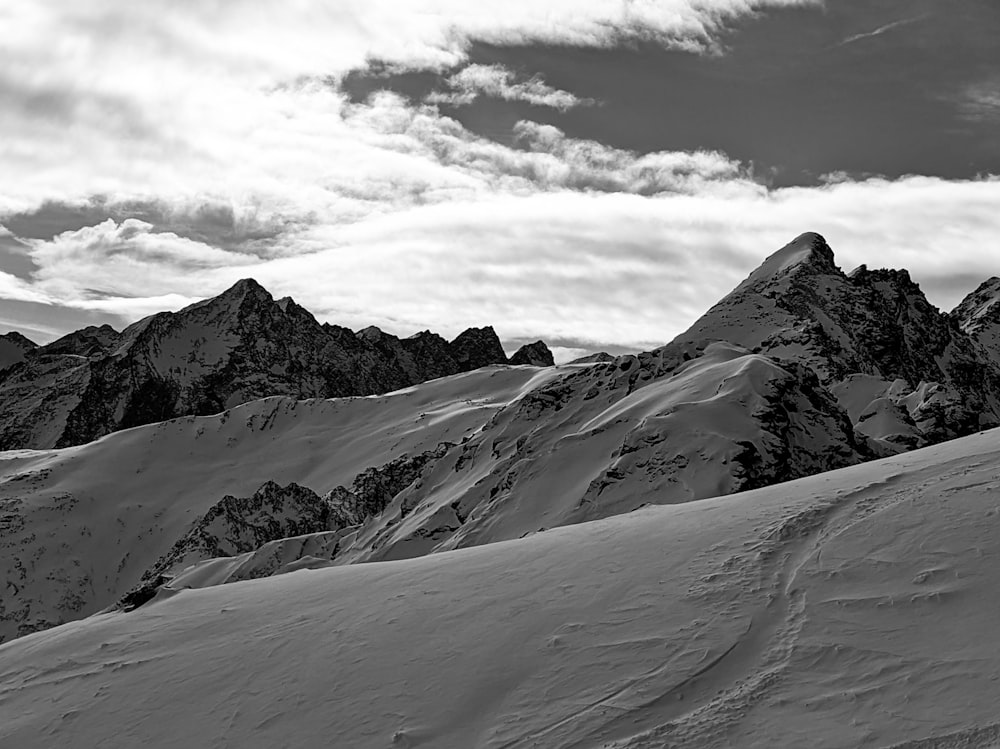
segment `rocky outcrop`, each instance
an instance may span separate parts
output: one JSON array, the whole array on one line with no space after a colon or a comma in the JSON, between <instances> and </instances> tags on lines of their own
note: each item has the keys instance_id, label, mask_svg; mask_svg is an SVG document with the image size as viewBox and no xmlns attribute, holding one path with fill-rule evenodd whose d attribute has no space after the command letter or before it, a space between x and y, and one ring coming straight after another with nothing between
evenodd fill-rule
<instances>
[{"instance_id":1,"label":"rocky outcrop","mask_svg":"<svg viewBox=\"0 0 1000 749\"><path fill-rule=\"evenodd\" d=\"M435 450L423 452L413 456L404 455L382 466L368 468L355 478L350 488L339 486L330 491L324 498L330 509L334 524L340 528L358 525L383 511L397 495L409 486L419 477L426 467L443 457L455 445L442 441Z\"/></svg>"},{"instance_id":2,"label":"rocky outcrop","mask_svg":"<svg viewBox=\"0 0 1000 749\"><path fill-rule=\"evenodd\" d=\"M491 326L479 328L470 328L461 333L449 346L449 351L459 367L459 371L467 371L494 364L507 362L506 355L494 330Z\"/></svg>"},{"instance_id":3,"label":"rocky outcrop","mask_svg":"<svg viewBox=\"0 0 1000 749\"><path fill-rule=\"evenodd\" d=\"M288 297L277 301L253 279L244 279L219 296L195 304L175 313L160 313L133 324L120 333L108 326L84 328L45 346L27 349L0 373L0 449L62 447L84 443L114 431L184 415L207 415L258 398L276 395L323 398L383 393L490 364L506 364L506 357L493 328L471 328L450 342L428 331L403 340L372 327L356 333L341 326L318 323L312 315Z\"/></svg>"},{"instance_id":4,"label":"rocky outcrop","mask_svg":"<svg viewBox=\"0 0 1000 749\"><path fill-rule=\"evenodd\" d=\"M510 359L510 364L515 365L527 365L541 367L554 366L554 361L552 353L544 342L540 340L521 346Z\"/></svg>"},{"instance_id":5,"label":"rocky outcrop","mask_svg":"<svg viewBox=\"0 0 1000 749\"><path fill-rule=\"evenodd\" d=\"M330 530L330 505L309 489L293 483L283 487L269 480L250 497L239 498L227 495L209 509L181 539L144 574L138 585L123 597L120 603L121 608L131 609L149 600L164 582L187 566L212 558L231 557L255 550L269 542L294 536Z\"/></svg>"},{"instance_id":6,"label":"rocky outcrop","mask_svg":"<svg viewBox=\"0 0 1000 749\"><path fill-rule=\"evenodd\" d=\"M616 357L606 352L598 352L596 353L580 357L569 362L569 364L580 364L601 363L615 360Z\"/></svg>"},{"instance_id":7,"label":"rocky outcrop","mask_svg":"<svg viewBox=\"0 0 1000 749\"><path fill-rule=\"evenodd\" d=\"M193 584L199 587L204 586L204 561L240 557L237 564L227 565L223 575L208 575L212 585L265 576L291 570L300 558L307 556L314 560L331 562L339 551L342 539L350 534L353 528L383 511L397 495L413 483L429 465L440 459L454 445L443 441L435 449L412 455L403 455L384 465L368 468L356 476L350 487L338 486L322 497L307 488L291 483L283 487L272 481L266 482L251 497L241 498L227 495L209 509L174 546L143 574L140 582L119 601L119 608L132 609L150 600L162 586L169 584L175 588ZM184 573L185 569L201 564L200 571Z\"/></svg>"}]
</instances>

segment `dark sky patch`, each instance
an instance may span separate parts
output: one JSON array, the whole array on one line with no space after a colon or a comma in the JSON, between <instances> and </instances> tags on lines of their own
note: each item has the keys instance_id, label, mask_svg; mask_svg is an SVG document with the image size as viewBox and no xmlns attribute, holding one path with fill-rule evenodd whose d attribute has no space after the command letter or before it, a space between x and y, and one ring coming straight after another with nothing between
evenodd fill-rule
<instances>
[{"instance_id":1,"label":"dark sky patch","mask_svg":"<svg viewBox=\"0 0 1000 749\"><path fill-rule=\"evenodd\" d=\"M724 55L700 55L642 42L606 50L534 45L511 47L475 44L470 51L470 63L505 65L525 77L539 73L547 84L602 103L565 112L481 97L466 107L442 107L442 111L483 136L510 144L512 124L522 117L556 125L571 135L643 153L661 150L718 150L754 166L756 175L774 186L819 184L822 175L840 171L852 176L921 174L953 179L1000 173L997 127L1000 110L1000 4L993 0L838 0L823 7L776 10L746 19L723 35ZM380 75L353 74L344 86L357 101L382 87L397 91L417 102L443 84L444 75L421 72Z\"/></svg>"},{"instance_id":2,"label":"dark sky patch","mask_svg":"<svg viewBox=\"0 0 1000 749\"><path fill-rule=\"evenodd\" d=\"M27 246L14 237L0 235L0 268L5 272L25 280L30 280L32 272L38 268L28 254Z\"/></svg>"}]
</instances>

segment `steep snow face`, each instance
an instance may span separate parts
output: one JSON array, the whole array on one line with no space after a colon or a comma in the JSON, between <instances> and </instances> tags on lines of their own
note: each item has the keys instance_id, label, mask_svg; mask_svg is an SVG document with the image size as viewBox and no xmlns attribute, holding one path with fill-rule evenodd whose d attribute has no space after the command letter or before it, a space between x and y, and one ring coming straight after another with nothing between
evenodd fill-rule
<instances>
[{"instance_id":1,"label":"steep snow face","mask_svg":"<svg viewBox=\"0 0 1000 749\"><path fill-rule=\"evenodd\" d=\"M175 594L132 612L103 614L0 646L0 744L28 749L58 745L117 747L310 746L321 741L359 749L393 746L465 747L716 747L993 746L1000 738L995 706L1000 702L1000 653L995 646L1000 538L1000 434L993 432L746 494L662 507L549 531L525 539L396 562L311 570ZM184 718L164 727L165 708Z\"/></svg>"},{"instance_id":2,"label":"steep snow face","mask_svg":"<svg viewBox=\"0 0 1000 749\"><path fill-rule=\"evenodd\" d=\"M971 293L952 311L951 315L963 330L984 347L995 360L1000 361L1000 278L994 277L987 280Z\"/></svg>"},{"instance_id":3,"label":"steep snow face","mask_svg":"<svg viewBox=\"0 0 1000 749\"><path fill-rule=\"evenodd\" d=\"M492 328L471 328L450 343L430 334L439 347L422 340L411 343L372 329L360 334L336 326L322 325L291 299L276 300L254 280L244 279L216 298L196 303L176 313L159 313L117 332L108 326L86 328L10 361L21 365L0 369L0 448L45 448L78 445L120 429L184 415L208 415L254 399L276 395L299 397L332 397L380 393L507 360ZM38 404L58 402L58 407L48 408Z\"/></svg>"},{"instance_id":4,"label":"steep snow face","mask_svg":"<svg viewBox=\"0 0 1000 749\"><path fill-rule=\"evenodd\" d=\"M702 348L711 341L727 341L770 356L801 362L815 370L824 386L835 392L843 407L854 414L856 426L887 449L896 451L965 434L1000 423L1000 357L995 360L948 317L934 308L905 271L868 270L864 265L847 276L835 265L832 251L820 235L804 234L766 260L764 264L673 343ZM924 385L937 387L937 399L909 398ZM860 416L891 413L891 417L866 420L862 430Z\"/></svg>"},{"instance_id":5,"label":"steep snow face","mask_svg":"<svg viewBox=\"0 0 1000 749\"><path fill-rule=\"evenodd\" d=\"M87 445L60 450L0 452L0 575L6 588L0 599L0 640L84 616L114 603L209 510L226 495L249 497L270 479L284 485L293 481L321 493L338 486L347 486L368 467L384 465L402 456L434 450L441 441L458 442L482 427L498 410L559 371L517 368L476 371L380 397L298 402L284 397L260 400L211 417L189 417L119 432Z\"/></svg>"}]
</instances>

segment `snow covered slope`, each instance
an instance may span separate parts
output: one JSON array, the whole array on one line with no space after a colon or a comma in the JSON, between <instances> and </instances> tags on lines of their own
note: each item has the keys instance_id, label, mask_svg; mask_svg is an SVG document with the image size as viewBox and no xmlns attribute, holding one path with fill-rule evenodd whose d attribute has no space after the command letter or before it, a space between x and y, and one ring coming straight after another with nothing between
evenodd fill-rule
<instances>
[{"instance_id":1,"label":"snow covered slope","mask_svg":"<svg viewBox=\"0 0 1000 749\"><path fill-rule=\"evenodd\" d=\"M129 606L149 599L159 584L181 575L166 587L213 584L292 568L400 559L525 537L552 528L629 512L647 504L673 504L753 489L850 465L977 428L993 419L997 371L985 349L929 304L904 272L859 270L847 277L834 265L832 252L819 235L806 234L773 255L686 334L653 352L557 368L514 367L436 381L384 398L301 403L283 399L255 402L210 419L176 420L61 452L11 453L1 456L0 571L7 575L9 596L0 602L0 639L26 633L109 607L129 592ZM241 310L241 340L251 340L249 321L299 313L289 299L275 302L260 288L245 282L224 296L189 308L184 326L168 315L133 327L115 345L132 350L124 338L145 341L156 370L190 378L212 363L205 352L229 350L218 335L206 336L197 359L183 356L193 342L166 345L174 334L192 336L193 321L231 320L233 304ZM453 360L472 367L494 356L487 336L473 329L450 344L428 332L410 341L423 356L453 348ZM373 351L402 346L399 340L371 328L351 337ZM105 345L106 331L95 329L63 343L75 351ZM250 376L232 379L248 394L256 386ZM184 572L192 564L206 565L202 571Z\"/></svg>"},{"instance_id":2,"label":"snow covered slope","mask_svg":"<svg viewBox=\"0 0 1000 749\"><path fill-rule=\"evenodd\" d=\"M486 368L384 396L330 400L297 401L287 398L271 398L249 403L216 416L187 418L121 431L84 446L48 451L13 451L0 454L0 578L5 586L0 602L0 640L92 613L117 601L208 510L226 495L251 496L265 481L296 482L321 492L349 483L367 467L380 466L400 456L434 449L441 440L457 442L481 427L502 406L559 372L554 369Z\"/></svg>"},{"instance_id":3,"label":"snow covered slope","mask_svg":"<svg viewBox=\"0 0 1000 749\"><path fill-rule=\"evenodd\" d=\"M179 593L129 613L103 614L0 645L0 745L24 748L57 746L148 747L424 747L465 749L604 747L990 747L1000 742L1000 653L995 646L1000 562L1000 433L994 431L870 463L729 497L658 507L536 534L528 538L401 561L311 570Z\"/></svg>"},{"instance_id":4,"label":"snow covered slope","mask_svg":"<svg viewBox=\"0 0 1000 749\"><path fill-rule=\"evenodd\" d=\"M498 411L480 430L425 471L419 483L400 493L382 514L360 530L352 547L342 550L342 563L409 557L452 548L513 539L548 528L630 511L646 504L683 502L770 484L873 458L864 441L857 438L847 416L807 369L791 363L786 366L727 344L711 344L697 357L673 350L580 368L560 378L546 381L516 402Z\"/></svg>"}]
</instances>

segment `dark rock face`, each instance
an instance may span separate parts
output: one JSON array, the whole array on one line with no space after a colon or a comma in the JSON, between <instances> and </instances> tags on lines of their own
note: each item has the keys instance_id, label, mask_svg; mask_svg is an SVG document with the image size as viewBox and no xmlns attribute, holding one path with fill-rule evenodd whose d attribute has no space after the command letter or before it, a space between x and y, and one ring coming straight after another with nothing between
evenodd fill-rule
<instances>
[{"instance_id":1,"label":"dark rock face","mask_svg":"<svg viewBox=\"0 0 1000 749\"><path fill-rule=\"evenodd\" d=\"M71 333L45 346L46 352L51 355L60 354L69 354L87 357L97 357L111 353L121 340L123 335L107 324L98 327L90 326Z\"/></svg>"},{"instance_id":2,"label":"dark rock face","mask_svg":"<svg viewBox=\"0 0 1000 749\"><path fill-rule=\"evenodd\" d=\"M455 445L443 442L436 449L411 456L403 455L385 465L367 468L356 477L349 488L338 486L321 498L311 490L293 483L283 487L272 481L266 482L251 497L241 498L227 495L209 509L173 547L143 574L138 584L119 600L117 606L128 611L152 600L159 588L169 583L188 566L211 559L233 557L263 550L271 552L255 555L262 558L282 556L284 565L294 560L294 556L307 552L333 561L340 546L340 539L354 527L383 511L397 495L416 481L425 469L441 458ZM255 559L233 575L231 581L272 574L282 566L270 560ZM267 549L288 538L314 536L298 544L295 551L290 551L289 544L277 544L281 548Z\"/></svg>"},{"instance_id":3,"label":"dark rock face","mask_svg":"<svg viewBox=\"0 0 1000 749\"><path fill-rule=\"evenodd\" d=\"M409 486L419 477L426 467L443 457L454 445L450 443L441 443L436 449L411 456L405 455L383 466L368 468L355 478L350 488L339 486L327 494L324 499L329 505L334 524L339 528L360 525L369 518L382 512L397 495Z\"/></svg>"},{"instance_id":4,"label":"dark rock face","mask_svg":"<svg viewBox=\"0 0 1000 749\"><path fill-rule=\"evenodd\" d=\"M304 398L378 394L490 364L505 364L507 360L493 328L468 329L450 343L428 331L403 340L372 327L357 333L339 326L318 323L310 313L288 298L277 301L254 280L244 279L219 296L194 304L176 313L160 313L133 324L120 333L108 326L84 328L43 347L30 347L0 372L0 449L63 447L84 443L114 431L179 416L212 414L243 402L274 395Z\"/></svg>"},{"instance_id":5,"label":"dark rock face","mask_svg":"<svg viewBox=\"0 0 1000 749\"><path fill-rule=\"evenodd\" d=\"M526 365L542 367L554 366L554 361L552 353L544 342L540 340L535 342L527 344L519 348L511 358L509 363L513 365Z\"/></svg>"},{"instance_id":6,"label":"dark rock face","mask_svg":"<svg viewBox=\"0 0 1000 749\"><path fill-rule=\"evenodd\" d=\"M506 363L507 360L499 339L491 326L479 328L469 328L458 336L450 345L450 351L461 371L471 370L497 363Z\"/></svg>"},{"instance_id":7,"label":"dark rock face","mask_svg":"<svg viewBox=\"0 0 1000 749\"><path fill-rule=\"evenodd\" d=\"M38 347L36 343L15 331L6 334L0 335L0 370L4 369L17 363L24 360L27 353Z\"/></svg>"},{"instance_id":8,"label":"dark rock face","mask_svg":"<svg viewBox=\"0 0 1000 749\"><path fill-rule=\"evenodd\" d=\"M284 487L270 481L260 487L251 497L239 498L228 495L210 508L194 525L155 565L144 573L139 584L125 595L118 604L121 608L132 609L150 600L158 588L170 579L172 574L191 564L213 558L234 556L257 549L270 541L329 530L331 506L311 491L292 482Z\"/></svg>"}]
</instances>

